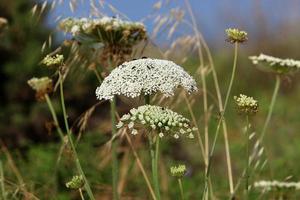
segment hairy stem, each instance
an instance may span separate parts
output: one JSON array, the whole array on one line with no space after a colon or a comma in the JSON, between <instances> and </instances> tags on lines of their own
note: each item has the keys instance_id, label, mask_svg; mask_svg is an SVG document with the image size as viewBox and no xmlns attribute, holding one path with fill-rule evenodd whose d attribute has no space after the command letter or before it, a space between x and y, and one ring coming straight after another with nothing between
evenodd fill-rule
<instances>
[{"instance_id":1,"label":"hairy stem","mask_svg":"<svg viewBox=\"0 0 300 200\"><path fill-rule=\"evenodd\" d=\"M71 133L67 119L67 115L65 105L63 89L63 80L61 75L59 76L60 86L60 90L61 102L65 126L67 133L68 140L72 151L74 156L77 169L81 176L83 177L85 184L84 186L86 191L88 195L91 200L95 200L91 188L85 175L82 169L76 150L72 137Z\"/></svg>"},{"instance_id":2,"label":"hairy stem","mask_svg":"<svg viewBox=\"0 0 300 200\"><path fill-rule=\"evenodd\" d=\"M276 81L274 90L271 101L268 112L267 117L264 124L262 132L260 137L260 141L262 142L264 138L267 128L271 119L271 118L273 111L275 103L277 97L281 82L280 76L278 75L276 75Z\"/></svg>"},{"instance_id":3,"label":"hairy stem","mask_svg":"<svg viewBox=\"0 0 300 200\"><path fill-rule=\"evenodd\" d=\"M159 150L159 137L156 137L154 142L154 138L151 138L151 136L149 136L150 148L151 161L152 171L152 176L154 188L155 194L157 199L160 200L160 191L159 187L158 172L158 168Z\"/></svg>"},{"instance_id":4,"label":"hairy stem","mask_svg":"<svg viewBox=\"0 0 300 200\"><path fill-rule=\"evenodd\" d=\"M247 200L249 199L249 155L250 157L249 152L249 130L248 130L250 125L249 122L249 117L247 114L246 119L246 128L245 132L246 138L246 165L245 182L246 199Z\"/></svg>"}]
</instances>

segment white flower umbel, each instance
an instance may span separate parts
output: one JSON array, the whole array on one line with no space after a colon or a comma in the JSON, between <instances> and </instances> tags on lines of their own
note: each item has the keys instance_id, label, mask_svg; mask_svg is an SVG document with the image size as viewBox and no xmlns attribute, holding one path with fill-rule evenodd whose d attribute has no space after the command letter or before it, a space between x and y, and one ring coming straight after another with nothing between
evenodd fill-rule
<instances>
[{"instance_id":1,"label":"white flower umbel","mask_svg":"<svg viewBox=\"0 0 300 200\"><path fill-rule=\"evenodd\" d=\"M293 72L297 71L300 67L300 61L291 59L283 59L270 56L263 54L258 55L260 56L250 56L249 58L252 62L253 64L258 66L258 68L264 71L277 73L282 74Z\"/></svg>"},{"instance_id":2,"label":"white flower umbel","mask_svg":"<svg viewBox=\"0 0 300 200\"><path fill-rule=\"evenodd\" d=\"M150 95L157 92L160 92L166 96L170 96L174 95L174 90L180 85L190 93L198 90L195 81L184 69L173 62L172 61L156 59L145 58L123 63L123 64L113 70L109 76L105 78L101 86L96 89L96 95L99 100L103 99L107 100L111 99L116 95L122 95L133 98L142 95Z\"/></svg>"},{"instance_id":3,"label":"white flower umbel","mask_svg":"<svg viewBox=\"0 0 300 200\"><path fill-rule=\"evenodd\" d=\"M193 132L198 130L190 125L190 121L181 115L168 109L162 107L150 105L144 105L137 108L131 109L129 113L122 116L116 128L128 127L131 132L134 135L138 134L138 129L148 129L156 132L159 137L171 136L177 139L182 136L190 138L194 138Z\"/></svg>"},{"instance_id":4,"label":"white flower umbel","mask_svg":"<svg viewBox=\"0 0 300 200\"><path fill-rule=\"evenodd\" d=\"M248 115L250 114L254 114L258 112L258 102L253 97L249 97L245 95L241 94L238 96L234 96L234 98L238 111L240 114L244 114Z\"/></svg>"},{"instance_id":5,"label":"white flower umbel","mask_svg":"<svg viewBox=\"0 0 300 200\"><path fill-rule=\"evenodd\" d=\"M289 189L295 190L299 190L300 188L300 182L282 182L274 180L275 181L267 181L263 180L254 183L254 187L257 188L262 189L263 191L280 190L291 190Z\"/></svg>"}]
</instances>

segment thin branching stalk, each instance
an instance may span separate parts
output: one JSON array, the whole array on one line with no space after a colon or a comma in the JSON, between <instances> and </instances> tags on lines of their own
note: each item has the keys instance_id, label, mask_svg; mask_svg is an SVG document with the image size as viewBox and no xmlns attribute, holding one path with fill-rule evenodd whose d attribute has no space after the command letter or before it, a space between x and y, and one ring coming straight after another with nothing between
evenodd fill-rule
<instances>
[{"instance_id":1,"label":"thin branching stalk","mask_svg":"<svg viewBox=\"0 0 300 200\"><path fill-rule=\"evenodd\" d=\"M0 162L0 177L1 191L1 199L6 200L7 198L6 199L6 194L4 180L5 180L3 170L3 165L1 159Z\"/></svg>"},{"instance_id":2,"label":"thin branching stalk","mask_svg":"<svg viewBox=\"0 0 300 200\"><path fill-rule=\"evenodd\" d=\"M119 199L118 188L118 171L119 171L118 167L117 148L118 145L117 140L113 140L112 143L112 170L113 188L113 198L114 200L118 200ZM116 102L114 97L113 100L110 101L111 121L112 127L112 136L113 138L116 133L116 118L115 114L116 110Z\"/></svg>"},{"instance_id":3,"label":"thin branching stalk","mask_svg":"<svg viewBox=\"0 0 300 200\"><path fill-rule=\"evenodd\" d=\"M47 93L45 96L45 98L47 103L52 116L53 120L55 124L54 124L57 130L59 135L62 142L64 143L64 135L62 131L58 122L57 116L52 103L50 98L49 97Z\"/></svg>"},{"instance_id":4,"label":"thin branching stalk","mask_svg":"<svg viewBox=\"0 0 300 200\"><path fill-rule=\"evenodd\" d=\"M79 173L83 178L85 183L84 186L86 191L88 195L91 200L95 200L91 188L85 175L83 171L80 163L79 158L76 151L75 145L74 145L72 137L67 118L67 115L65 105L63 89L63 80L61 74L59 74L60 88L61 103L63 114L65 125L65 126L67 133L68 140L75 159L76 166Z\"/></svg>"},{"instance_id":5,"label":"thin branching stalk","mask_svg":"<svg viewBox=\"0 0 300 200\"><path fill-rule=\"evenodd\" d=\"M184 200L184 195L182 182L181 178L178 178L178 183L180 191L181 199L182 200Z\"/></svg>"},{"instance_id":6,"label":"thin branching stalk","mask_svg":"<svg viewBox=\"0 0 300 200\"><path fill-rule=\"evenodd\" d=\"M126 138L130 146L134 156L141 171L146 182L148 188L153 199L154 200L156 200L157 199L155 195L155 193L152 187L146 172L138 155L135 149L129 136L125 133Z\"/></svg>"},{"instance_id":7,"label":"thin branching stalk","mask_svg":"<svg viewBox=\"0 0 300 200\"><path fill-rule=\"evenodd\" d=\"M268 112L267 117L264 124L260 138L261 143L262 142L264 138L269 122L270 122L274 107L275 103L277 97L281 82L280 75L276 75L276 81L274 90L271 101Z\"/></svg>"},{"instance_id":8,"label":"thin branching stalk","mask_svg":"<svg viewBox=\"0 0 300 200\"><path fill-rule=\"evenodd\" d=\"M228 88L225 101L224 105L224 109L223 112L225 112L228 102L229 98L231 93L232 87L234 80L236 72L237 63L238 49L238 44L239 43L235 42L234 47L234 58L233 67L231 75L230 83ZM223 114L224 116L224 113Z\"/></svg>"},{"instance_id":9,"label":"thin branching stalk","mask_svg":"<svg viewBox=\"0 0 300 200\"><path fill-rule=\"evenodd\" d=\"M208 46L201 33L198 29L197 26L194 26L194 31L196 31L195 33L199 39L201 44L203 45L203 48L208 57L208 59L211 69L213 77L214 84L217 96L218 102L219 112L222 113L224 109L223 108L223 104L220 87L219 88L219 83L217 74L215 68L211 53ZM225 119L224 119L220 121L222 124L224 138L225 144L225 149L227 165L228 174L228 178L230 190L230 194L233 194L234 190L233 178L232 173L232 168L230 154L228 138L228 133ZM189 8L188 10L190 14L194 19L194 15L193 13L190 4L188 0L186 0L186 3ZM217 138L219 134L218 135L219 128L217 128L217 134L215 134L215 138ZM210 164L208 162L207 171L208 172L209 170L209 166ZM213 153L212 149L211 152ZM210 160L210 159L211 158L207 159ZM209 173L205 173L208 174L210 174Z\"/></svg>"},{"instance_id":10,"label":"thin branching stalk","mask_svg":"<svg viewBox=\"0 0 300 200\"><path fill-rule=\"evenodd\" d=\"M246 199L247 200L249 199L249 174L250 176L249 169L249 163L250 165L249 160L250 162L249 155L250 157L249 148L249 125L250 127L249 121L249 117L247 114L246 119L246 128L245 132L246 138L246 165L245 182Z\"/></svg>"}]
</instances>

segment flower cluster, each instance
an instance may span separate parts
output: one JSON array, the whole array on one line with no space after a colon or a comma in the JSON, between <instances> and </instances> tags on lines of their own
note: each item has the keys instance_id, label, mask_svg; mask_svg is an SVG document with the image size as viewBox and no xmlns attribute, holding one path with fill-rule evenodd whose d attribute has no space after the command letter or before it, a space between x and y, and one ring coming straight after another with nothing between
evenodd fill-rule
<instances>
[{"instance_id":1,"label":"flower cluster","mask_svg":"<svg viewBox=\"0 0 300 200\"><path fill-rule=\"evenodd\" d=\"M186 136L190 138L194 138L193 132L198 130L190 125L190 121L181 115L168 109L162 107L150 105L144 105L137 108L130 109L130 113L123 115L117 125L117 128L128 127L133 135L139 134L137 129L142 128L148 128L158 133L159 137L169 136L170 135L177 139L181 136Z\"/></svg>"},{"instance_id":2,"label":"flower cluster","mask_svg":"<svg viewBox=\"0 0 300 200\"><path fill-rule=\"evenodd\" d=\"M258 56L250 56L249 59L251 60L253 64L258 66L258 67L264 71L277 73L282 74L283 74L296 71L297 70L300 68L300 61L291 59L282 59L271 56L265 55L266 54L261 54Z\"/></svg>"},{"instance_id":3,"label":"flower cluster","mask_svg":"<svg viewBox=\"0 0 300 200\"><path fill-rule=\"evenodd\" d=\"M108 100L113 98L115 94L116 95L122 95L133 98L142 95L140 94L149 95L156 92L160 92L166 96L170 96L174 95L174 90L179 86L181 86L189 92L197 91L196 81L181 67L177 65L172 61L155 59L145 58L123 63L123 64L113 70L109 76L105 78L101 86L96 89L96 95L99 100L104 99Z\"/></svg>"},{"instance_id":4,"label":"flower cluster","mask_svg":"<svg viewBox=\"0 0 300 200\"><path fill-rule=\"evenodd\" d=\"M56 67L62 65L64 60L64 56L59 54L57 54L53 56L48 55L43 59L41 63L47 66L48 67Z\"/></svg>"},{"instance_id":5,"label":"flower cluster","mask_svg":"<svg viewBox=\"0 0 300 200\"><path fill-rule=\"evenodd\" d=\"M171 175L178 178L181 178L186 174L187 170L185 165L181 164L180 164L176 166L172 166L170 169Z\"/></svg>"},{"instance_id":6,"label":"flower cluster","mask_svg":"<svg viewBox=\"0 0 300 200\"><path fill-rule=\"evenodd\" d=\"M119 64L125 61L128 56L132 54L132 47L142 41L147 39L147 34L145 26L141 23L122 20L118 18L110 17L104 17L96 19L86 18L68 18L61 21L59 26L61 30L71 33L75 38L77 40L83 43L86 41L92 41L97 42L102 44L102 48L103 52L101 54L100 60L104 62L109 59L114 61Z\"/></svg>"},{"instance_id":7,"label":"flower cluster","mask_svg":"<svg viewBox=\"0 0 300 200\"><path fill-rule=\"evenodd\" d=\"M254 187L263 189L265 191L277 190L288 189L299 190L300 188L300 182L287 182L273 181L266 181L262 180L254 183Z\"/></svg>"},{"instance_id":8,"label":"flower cluster","mask_svg":"<svg viewBox=\"0 0 300 200\"><path fill-rule=\"evenodd\" d=\"M227 35L227 40L225 40L231 43L242 43L248 40L247 35L248 35L247 32L239 30L240 29L230 28L226 29L225 31Z\"/></svg>"},{"instance_id":9,"label":"flower cluster","mask_svg":"<svg viewBox=\"0 0 300 200\"><path fill-rule=\"evenodd\" d=\"M27 81L28 85L34 90L36 91L36 98L39 100L44 100L46 94L51 93L53 89L53 84L52 79L48 78L49 77L36 78L34 77Z\"/></svg>"},{"instance_id":10,"label":"flower cluster","mask_svg":"<svg viewBox=\"0 0 300 200\"><path fill-rule=\"evenodd\" d=\"M249 97L245 95L241 94L239 95L241 96L234 96L234 99L237 106L238 112L241 114L249 115L250 114L256 114L258 111L258 103L253 97Z\"/></svg>"},{"instance_id":11,"label":"flower cluster","mask_svg":"<svg viewBox=\"0 0 300 200\"><path fill-rule=\"evenodd\" d=\"M66 183L66 187L70 189L79 189L83 187L84 185L84 180L82 176L73 176L71 180L70 181Z\"/></svg>"}]
</instances>

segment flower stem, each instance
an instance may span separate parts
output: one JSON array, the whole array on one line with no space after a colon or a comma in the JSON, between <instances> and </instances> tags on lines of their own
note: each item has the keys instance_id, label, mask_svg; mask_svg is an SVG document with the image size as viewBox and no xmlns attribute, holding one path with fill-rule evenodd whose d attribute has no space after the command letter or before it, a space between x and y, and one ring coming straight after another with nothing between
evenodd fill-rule
<instances>
[{"instance_id":1,"label":"flower stem","mask_svg":"<svg viewBox=\"0 0 300 200\"><path fill-rule=\"evenodd\" d=\"M157 137L155 138L156 140L154 145L154 137L153 140L151 136L149 136L150 148L151 161L152 171L152 177L154 188L155 193L157 200L160 200L159 182L158 179L158 167L159 149L159 137Z\"/></svg>"},{"instance_id":2,"label":"flower stem","mask_svg":"<svg viewBox=\"0 0 300 200\"><path fill-rule=\"evenodd\" d=\"M246 128L245 132L246 138L246 157L247 157L246 161L246 165L245 182L246 199L247 200L249 199L249 174L250 176L249 169L249 155L250 157L249 148L249 130L248 130L250 125L249 122L249 117L247 114L246 119Z\"/></svg>"},{"instance_id":3,"label":"flower stem","mask_svg":"<svg viewBox=\"0 0 300 200\"><path fill-rule=\"evenodd\" d=\"M182 183L181 178L178 178L178 183L180 191L181 199L182 200L184 200L184 195Z\"/></svg>"},{"instance_id":4,"label":"flower stem","mask_svg":"<svg viewBox=\"0 0 300 200\"><path fill-rule=\"evenodd\" d=\"M63 80L61 75L61 73L59 77L60 85L60 90L61 102L65 126L67 133L68 140L72 151L74 156L77 169L80 175L83 177L85 184L84 186L86 191L88 195L91 200L95 200L91 188L85 175L82 169L73 141L70 129L69 128L68 122L67 119L67 115L65 105L63 89Z\"/></svg>"},{"instance_id":5,"label":"flower stem","mask_svg":"<svg viewBox=\"0 0 300 200\"><path fill-rule=\"evenodd\" d=\"M53 107L53 105L50 98L49 98L48 94L45 95L46 101L47 103L52 116L54 122L57 129L57 130L62 142L64 142L64 135L62 131L58 122L57 116L55 111Z\"/></svg>"},{"instance_id":6,"label":"flower stem","mask_svg":"<svg viewBox=\"0 0 300 200\"><path fill-rule=\"evenodd\" d=\"M79 192L80 194L81 200L85 200L83 195L82 190L83 189L79 188Z\"/></svg>"},{"instance_id":7,"label":"flower stem","mask_svg":"<svg viewBox=\"0 0 300 200\"><path fill-rule=\"evenodd\" d=\"M118 163L117 152L117 148L118 144L116 140L113 140L112 143L112 170L113 188L113 198L114 200L118 200L119 199L118 188ZM116 109L116 105L115 98L112 98L114 99L110 101L111 121L112 127L112 135L114 136L116 133L116 119L115 115Z\"/></svg>"},{"instance_id":8,"label":"flower stem","mask_svg":"<svg viewBox=\"0 0 300 200\"><path fill-rule=\"evenodd\" d=\"M6 196L4 181L5 179L4 180L3 165L1 159L0 161L0 177L1 191L1 199L5 200L7 199Z\"/></svg>"},{"instance_id":9,"label":"flower stem","mask_svg":"<svg viewBox=\"0 0 300 200\"><path fill-rule=\"evenodd\" d=\"M273 110L275 103L278 93L280 86L281 80L279 75L276 75L276 81L274 90L271 101L269 108L269 109L266 120L264 124L262 132L260 137L260 141L262 142L266 132L266 130L270 121L273 111Z\"/></svg>"}]
</instances>

